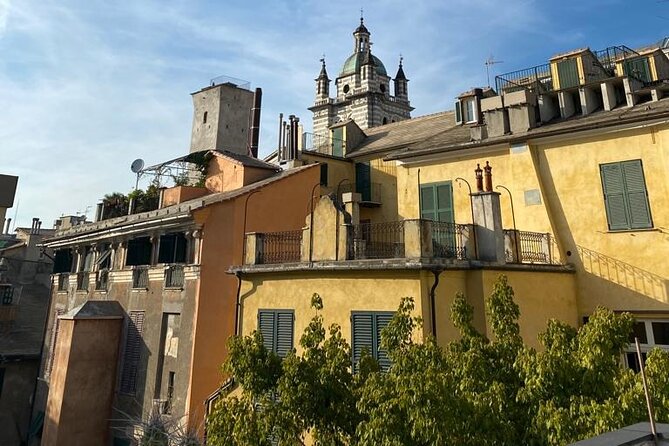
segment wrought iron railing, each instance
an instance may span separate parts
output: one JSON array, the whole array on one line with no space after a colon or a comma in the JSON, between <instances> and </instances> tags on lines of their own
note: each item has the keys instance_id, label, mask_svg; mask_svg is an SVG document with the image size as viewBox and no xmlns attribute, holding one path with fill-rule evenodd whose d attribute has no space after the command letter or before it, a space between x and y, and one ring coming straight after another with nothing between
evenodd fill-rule
<instances>
[{"instance_id":1,"label":"wrought iron railing","mask_svg":"<svg viewBox=\"0 0 669 446\"><path fill-rule=\"evenodd\" d=\"M82 271L77 273L76 288L77 291L88 291L89 285L89 273L86 271Z\"/></svg>"},{"instance_id":2,"label":"wrought iron railing","mask_svg":"<svg viewBox=\"0 0 669 446\"><path fill-rule=\"evenodd\" d=\"M69 286L69 273L59 273L57 279L57 290L60 291L67 291Z\"/></svg>"},{"instance_id":3,"label":"wrought iron railing","mask_svg":"<svg viewBox=\"0 0 669 446\"><path fill-rule=\"evenodd\" d=\"M554 239L550 233L542 233L526 231L510 230L504 230L505 236L509 243L506 244L506 261L509 263L527 263L550 264L557 265L562 264L557 246Z\"/></svg>"},{"instance_id":4,"label":"wrought iron railing","mask_svg":"<svg viewBox=\"0 0 669 446\"><path fill-rule=\"evenodd\" d=\"M354 227L353 243L348 256L354 259L380 259L401 258L405 257L404 229L404 221L391 221L393 222L371 223L361 223Z\"/></svg>"},{"instance_id":5,"label":"wrought iron railing","mask_svg":"<svg viewBox=\"0 0 669 446\"><path fill-rule=\"evenodd\" d=\"M261 245L258 248L258 263L269 264L300 262L301 258L302 240L303 230L295 230L291 231L284 231L259 234L257 242Z\"/></svg>"},{"instance_id":6,"label":"wrought iron railing","mask_svg":"<svg viewBox=\"0 0 669 446\"><path fill-rule=\"evenodd\" d=\"M148 289L149 281L149 266L135 266L132 271L132 288L139 289Z\"/></svg>"},{"instance_id":7,"label":"wrought iron railing","mask_svg":"<svg viewBox=\"0 0 669 446\"><path fill-rule=\"evenodd\" d=\"M184 269L184 265L170 265L165 269L164 278L164 288L183 288L185 278Z\"/></svg>"},{"instance_id":8,"label":"wrought iron railing","mask_svg":"<svg viewBox=\"0 0 669 446\"><path fill-rule=\"evenodd\" d=\"M429 221L431 226L433 255L436 258L468 259L468 255L464 235L467 229L467 225L445 222Z\"/></svg>"},{"instance_id":9,"label":"wrought iron railing","mask_svg":"<svg viewBox=\"0 0 669 446\"><path fill-rule=\"evenodd\" d=\"M14 287L9 284L0 284L0 305L10 305L13 303Z\"/></svg>"},{"instance_id":10,"label":"wrought iron railing","mask_svg":"<svg viewBox=\"0 0 669 446\"><path fill-rule=\"evenodd\" d=\"M95 291L106 291L108 288L109 274L109 270L105 268L96 272L95 287Z\"/></svg>"},{"instance_id":11,"label":"wrought iron railing","mask_svg":"<svg viewBox=\"0 0 669 446\"><path fill-rule=\"evenodd\" d=\"M602 50L598 50L593 52L600 64L611 76L615 75L616 62L622 59L625 59L631 56L637 55L638 53L628 47L620 45L622 46L612 46Z\"/></svg>"},{"instance_id":12,"label":"wrought iron railing","mask_svg":"<svg viewBox=\"0 0 669 446\"><path fill-rule=\"evenodd\" d=\"M548 92L553 90L552 73L551 75L550 63L544 64L499 75L495 77L497 93L517 91L524 89L528 89L540 93Z\"/></svg>"},{"instance_id":13,"label":"wrought iron railing","mask_svg":"<svg viewBox=\"0 0 669 446\"><path fill-rule=\"evenodd\" d=\"M302 134L302 150L308 152L314 152L334 156L343 157L345 152L345 141L341 139L331 137L328 135L322 135L306 132Z\"/></svg>"}]
</instances>

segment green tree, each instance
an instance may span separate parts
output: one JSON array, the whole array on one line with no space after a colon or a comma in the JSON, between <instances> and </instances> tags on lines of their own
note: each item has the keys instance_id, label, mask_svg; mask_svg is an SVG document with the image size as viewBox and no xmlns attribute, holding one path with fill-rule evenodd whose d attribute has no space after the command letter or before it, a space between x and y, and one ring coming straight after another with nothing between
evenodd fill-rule
<instances>
[{"instance_id":1,"label":"green tree","mask_svg":"<svg viewBox=\"0 0 669 446\"><path fill-rule=\"evenodd\" d=\"M316 314L300 339L301 355L293 353L283 360L263 348L260 333L230 340L230 357L224 369L235 376L242 389L240 394L220 401L208 423L211 445L300 444L309 432L317 445L519 445L562 445L647 419L641 376L619 365L621 356L628 343L633 320L629 314L616 314L603 308L597 309L583 327L578 329L552 319L538 339L543 347L539 350L524 345L520 335L519 308L514 301L514 293L505 276L500 276L486 302L486 333L478 332L473 323L474 310L464 295L458 294L453 303L451 317L461 336L442 347L429 335L422 341L418 338L422 321L414 315L414 304L411 298L402 299L397 313L381 334L381 345L393 362L388 372L382 374L374 359L363 355L359 373L353 375L350 365L350 348L341 335L340 327L333 325L326 331L321 314L322 300L315 294L312 303ZM669 420L669 353L655 349L648 355L646 370L658 420Z\"/></svg>"},{"instance_id":2,"label":"green tree","mask_svg":"<svg viewBox=\"0 0 669 446\"><path fill-rule=\"evenodd\" d=\"M105 195L103 199L103 219L115 218L128 214L128 197L122 193L117 192Z\"/></svg>"}]
</instances>

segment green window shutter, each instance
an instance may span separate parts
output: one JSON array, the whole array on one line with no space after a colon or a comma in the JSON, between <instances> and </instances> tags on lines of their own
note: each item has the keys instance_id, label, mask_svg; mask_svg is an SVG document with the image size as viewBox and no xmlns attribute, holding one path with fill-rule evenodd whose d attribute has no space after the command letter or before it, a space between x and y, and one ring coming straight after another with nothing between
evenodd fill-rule
<instances>
[{"instance_id":1,"label":"green window shutter","mask_svg":"<svg viewBox=\"0 0 669 446\"><path fill-rule=\"evenodd\" d=\"M389 323L393 316L393 312L379 312L374 315L374 335L375 333L374 348L375 352L374 357L378 360L381 371L386 372L390 369L391 363L386 351L381 348L381 332Z\"/></svg>"},{"instance_id":2,"label":"green window shutter","mask_svg":"<svg viewBox=\"0 0 669 446\"><path fill-rule=\"evenodd\" d=\"M427 219L436 220L436 213L435 215L436 203L434 193L434 189L432 185L423 185L420 189L420 217L423 219Z\"/></svg>"},{"instance_id":3,"label":"green window shutter","mask_svg":"<svg viewBox=\"0 0 669 446\"><path fill-rule=\"evenodd\" d=\"M283 358L287 356L289 352L293 350L293 337L294 315L293 311L278 311L276 314L276 351L277 355Z\"/></svg>"},{"instance_id":4,"label":"green window shutter","mask_svg":"<svg viewBox=\"0 0 669 446\"><path fill-rule=\"evenodd\" d=\"M343 129L344 127L339 127L332 130L332 139L333 137L332 145L332 155L335 156L343 157L344 153Z\"/></svg>"},{"instance_id":5,"label":"green window shutter","mask_svg":"<svg viewBox=\"0 0 669 446\"><path fill-rule=\"evenodd\" d=\"M463 120L462 119L462 105L460 101L456 101L455 104L455 118L456 124L461 124Z\"/></svg>"},{"instance_id":6,"label":"green window shutter","mask_svg":"<svg viewBox=\"0 0 669 446\"><path fill-rule=\"evenodd\" d=\"M356 192L361 194L361 201L371 201L371 169L369 163L355 163L356 171Z\"/></svg>"},{"instance_id":7,"label":"green window shutter","mask_svg":"<svg viewBox=\"0 0 669 446\"><path fill-rule=\"evenodd\" d=\"M359 363L363 353L365 350L371 355L373 355L373 342L374 338L373 323L373 318L372 313L366 312L353 312L351 317L352 329L352 351L353 369L354 373L357 373L359 369Z\"/></svg>"},{"instance_id":8,"label":"green window shutter","mask_svg":"<svg viewBox=\"0 0 669 446\"><path fill-rule=\"evenodd\" d=\"M267 350L271 351L275 351L276 342L275 335L276 317L276 313L272 311L262 311L262 310L258 312L258 328L263 338L263 344Z\"/></svg>"},{"instance_id":9,"label":"green window shutter","mask_svg":"<svg viewBox=\"0 0 669 446\"><path fill-rule=\"evenodd\" d=\"M557 63L558 73L560 89L563 89L578 86L579 84L579 77L577 63L576 58L571 58Z\"/></svg>"},{"instance_id":10,"label":"green window shutter","mask_svg":"<svg viewBox=\"0 0 669 446\"><path fill-rule=\"evenodd\" d=\"M625 190L622 167L619 162L608 164L600 165L600 170L602 181L608 224L610 230L630 229L626 207Z\"/></svg>"},{"instance_id":11,"label":"green window shutter","mask_svg":"<svg viewBox=\"0 0 669 446\"><path fill-rule=\"evenodd\" d=\"M263 337L263 344L267 350L271 351L283 358L293 349L294 312L291 310L259 310L258 315L258 329Z\"/></svg>"},{"instance_id":12,"label":"green window shutter","mask_svg":"<svg viewBox=\"0 0 669 446\"><path fill-rule=\"evenodd\" d=\"M641 160L626 161L621 163L627 197L627 201L629 212L630 228L635 229L652 227L652 223L647 193Z\"/></svg>"}]
</instances>

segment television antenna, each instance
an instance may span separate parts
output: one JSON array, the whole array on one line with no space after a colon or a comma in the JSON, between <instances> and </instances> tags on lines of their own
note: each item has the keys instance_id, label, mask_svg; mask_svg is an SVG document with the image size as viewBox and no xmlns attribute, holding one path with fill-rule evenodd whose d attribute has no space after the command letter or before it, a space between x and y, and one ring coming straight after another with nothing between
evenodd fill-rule
<instances>
[{"instance_id":1,"label":"television antenna","mask_svg":"<svg viewBox=\"0 0 669 446\"><path fill-rule=\"evenodd\" d=\"M494 60L492 53L487 60L485 62L487 78L488 87L490 87L490 75L489 70L490 72L490 67L496 64L504 63L501 61Z\"/></svg>"},{"instance_id":2,"label":"television antenna","mask_svg":"<svg viewBox=\"0 0 669 446\"><path fill-rule=\"evenodd\" d=\"M139 179L141 175L142 170L144 167L144 161L141 159L137 159L132 162L131 167L130 167L132 172L136 174L136 179L135 190L137 190L138 186Z\"/></svg>"}]
</instances>

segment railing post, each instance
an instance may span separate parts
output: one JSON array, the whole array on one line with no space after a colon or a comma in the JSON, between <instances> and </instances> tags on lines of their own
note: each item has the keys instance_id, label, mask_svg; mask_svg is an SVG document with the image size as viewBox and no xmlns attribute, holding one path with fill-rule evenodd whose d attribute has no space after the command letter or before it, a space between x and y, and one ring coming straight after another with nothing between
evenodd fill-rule
<instances>
[{"instance_id":1,"label":"railing post","mask_svg":"<svg viewBox=\"0 0 669 446\"><path fill-rule=\"evenodd\" d=\"M262 255L262 234L254 232L250 233L247 233L245 239L245 255L244 264L253 265L261 263Z\"/></svg>"},{"instance_id":2,"label":"railing post","mask_svg":"<svg viewBox=\"0 0 669 446\"><path fill-rule=\"evenodd\" d=\"M412 219L410 220L404 220L404 225L403 229L404 233L404 240L405 258L428 258L432 257L431 226L428 221L416 219Z\"/></svg>"}]
</instances>

